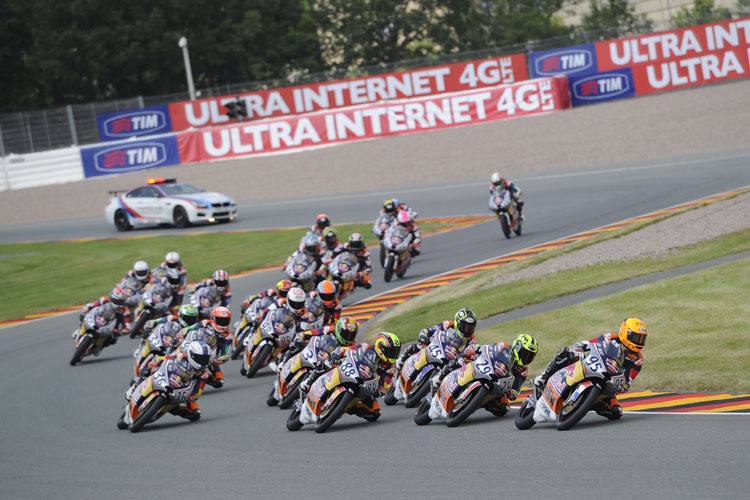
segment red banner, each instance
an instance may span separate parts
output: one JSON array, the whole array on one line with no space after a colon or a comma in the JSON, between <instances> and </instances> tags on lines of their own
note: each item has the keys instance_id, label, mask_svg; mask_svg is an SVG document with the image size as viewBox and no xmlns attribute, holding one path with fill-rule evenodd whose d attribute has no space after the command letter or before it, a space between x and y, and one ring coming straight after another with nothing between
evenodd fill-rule
<instances>
[{"instance_id":1,"label":"red banner","mask_svg":"<svg viewBox=\"0 0 750 500\"><path fill-rule=\"evenodd\" d=\"M170 115L174 131L207 126L215 126L237 121L226 116L227 109L223 106L239 97L245 102L249 121L287 115L292 115L371 103L469 90L528 80L528 71L525 54L514 54L507 56L417 69L358 78L282 88L173 103L169 104Z\"/></svg>"},{"instance_id":2,"label":"red banner","mask_svg":"<svg viewBox=\"0 0 750 500\"><path fill-rule=\"evenodd\" d=\"M395 135L441 129L560 110L571 106L566 76L533 80L479 91L458 93L453 95L407 100L395 103L354 107L333 111L325 111L303 116L241 123L199 131L194 131L178 134L178 143L182 162L187 163L280 152Z\"/></svg>"},{"instance_id":3,"label":"red banner","mask_svg":"<svg viewBox=\"0 0 750 500\"><path fill-rule=\"evenodd\" d=\"M595 43L599 71L603 72L632 66L637 96L645 94L742 77L750 75L750 18L738 19L627 38Z\"/></svg>"}]
</instances>

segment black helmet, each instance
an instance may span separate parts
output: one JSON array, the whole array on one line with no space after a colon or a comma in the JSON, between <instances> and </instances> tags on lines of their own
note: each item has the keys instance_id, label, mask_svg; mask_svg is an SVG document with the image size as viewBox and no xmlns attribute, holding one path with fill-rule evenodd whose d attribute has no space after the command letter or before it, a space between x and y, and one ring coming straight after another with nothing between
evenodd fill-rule
<instances>
[{"instance_id":1,"label":"black helmet","mask_svg":"<svg viewBox=\"0 0 750 500\"><path fill-rule=\"evenodd\" d=\"M335 227L328 227L323 231L323 236L325 243L329 248L333 248L333 247L338 241L337 233Z\"/></svg>"},{"instance_id":2,"label":"black helmet","mask_svg":"<svg viewBox=\"0 0 750 500\"><path fill-rule=\"evenodd\" d=\"M358 252L363 251L365 247L363 236L359 233L352 233L349 238L349 249Z\"/></svg>"},{"instance_id":3,"label":"black helmet","mask_svg":"<svg viewBox=\"0 0 750 500\"><path fill-rule=\"evenodd\" d=\"M383 205L383 209L386 213L395 214L397 209L397 206L393 199L387 199L389 200L385 200Z\"/></svg>"},{"instance_id":4,"label":"black helmet","mask_svg":"<svg viewBox=\"0 0 750 500\"><path fill-rule=\"evenodd\" d=\"M315 236L310 235L305 238L304 243L304 247L307 252L311 254L317 254L319 249L319 242Z\"/></svg>"},{"instance_id":5,"label":"black helmet","mask_svg":"<svg viewBox=\"0 0 750 500\"><path fill-rule=\"evenodd\" d=\"M127 297L125 292L119 287L112 288L110 295L110 299L112 303L119 307L124 305Z\"/></svg>"},{"instance_id":6,"label":"black helmet","mask_svg":"<svg viewBox=\"0 0 750 500\"><path fill-rule=\"evenodd\" d=\"M319 214L316 218L316 226L322 231L331 225L329 217L325 214Z\"/></svg>"},{"instance_id":7,"label":"black helmet","mask_svg":"<svg viewBox=\"0 0 750 500\"><path fill-rule=\"evenodd\" d=\"M457 331L462 338L467 339L471 337L475 330L478 319L475 313L470 308L460 308L457 312L454 318L454 324Z\"/></svg>"},{"instance_id":8,"label":"black helmet","mask_svg":"<svg viewBox=\"0 0 750 500\"><path fill-rule=\"evenodd\" d=\"M180 273L177 269L173 268L169 268L166 275L168 282L172 288L178 287L181 283L181 278Z\"/></svg>"}]
</instances>

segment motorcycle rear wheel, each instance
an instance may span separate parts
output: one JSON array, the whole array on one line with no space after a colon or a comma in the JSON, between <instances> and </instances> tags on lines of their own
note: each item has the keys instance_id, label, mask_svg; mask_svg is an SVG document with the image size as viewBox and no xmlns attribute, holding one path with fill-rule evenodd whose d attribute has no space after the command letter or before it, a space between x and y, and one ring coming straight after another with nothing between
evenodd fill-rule
<instances>
[{"instance_id":1,"label":"motorcycle rear wheel","mask_svg":"<svg viewBox=\"0 0 750 500\"><path fill-rule=\"evenodd\" d=\"M459 425L475 412L489 392L485 386L480 386L469 396L469 400L460 408L449 415L446 420L446 425L449 427L455 427Z\"/></svg>"},{"instance_id":2,"label":"motorcycle rear wheel","mask_svg":"<svg viewBox=\"0 0 750 500\"><path fill-rule=\"evenodd\" d=\"M384 282L390 282L392 278L394 269L395 262L394 261L395 259L393 254L389 254L386 258L385 262L384 275Z\"/></svg>"},{"instance_id":3,"label":"motorcycle rear wheel","mask_svg":"<svg viewBox=\"0 0 750 500\"><path fill-rule=\"evenodd\" d=\"M130 331L129 335L131 339L136 338L148 320L150 316L150 314L147 309L144 309L139 316Z\"/></svg>"},{"instance_id":4,"label":"motorcycle rear wheel","mask_svg":"<svg viewBox=\"0 0 750 500\"><path fill-rule=\"evenodd\" d=\"M583 418L596 404L601 390L598 386L589 386L579 398L578 404L566 411L564 407L560 414L555 421L555 427L559 430L567 430L571 428Z\"/></svg>"},{"instance_id":5,"label":"motorcycle rear wheel","mask_svg":"<svg viewBox=\"0 0 750 500\"><path fill-rule=\"evenodd\" d=\"M391 406L396 405L398 401L395 396L395 381L387 391L385 395L383 400L384 402L387 406Z\"/></svg>"},{"instance_id":6,"label":"motorcycle rear wheel","mask_svg":"<svg viewBox=\"0 0 750 500\"><path fill-rule=\"evenodd\" d=\"M316 433L322 433L328 430L333 424L337 420L343 415L352 399L353 399L353 394L348 391L341 394L336 400L333 407L315 424L315 429Z\"/></svg>"},{"instance_id":7,"label":"motorcycle rear wheel","mask_svg":"<svg viewBox=\"0 0 750 500\"><path fill-rule=\"evenodd\" d=\"M82 358L93 342L93 336L89 335L81 341L76 349L72 358L70 361L70 366L75 366Z\"/></svg>"},{"instance_id":8,"label":"motorcycle rear wheel","mask_svg":"<svg viewBox=\"0 0 750 500\"><path fill-rule=\"evenodd\" d=\"M403 278L409 266L408 262L407 264L405 264L396 272L396 276L399 278Z\"/></svg>"},{"instance_id":9,"label":"motorcycle rear wheel","mask_svg":"<svg viewBox=\"0 0 750 500\"><path fill-rule=\"evenodd\" d=\"M430 401L426 396L421 401L414 416L414 420L415 424L420 425L424 425L428 424L433 420L429 417Z\"/></svg>"},{"instance_id":10,"label":"motorcycle rear wheel","mask_svg":"<svg viewBox=\"0 0 750 500\"><path fill-rule=\"evenodd\" d=\"M511 235L511 231L507 216L505 213L499 213L498 215L502 231L506 239L510 239Z\"/></svg>"},{"instance_id":11,"label":"motorcycle rear wheel","mask_svg":"<svg viewBox=\"0 0 750 500\"><path fill-rule=\"evenodd\" d=\"M137 433L150 421L154 418L166 403L166 398L161 395L157 395L145 411L138 416L133 422L130 427L130 431L133 433Z\"/></svg>"},{"instance_id":12,"label":"motorcycle rear wheel","mask_svg":"<svg viewBox=\"0 0 750 500\"><path fill-rule=\"evenodd\" d=\"M261 367L267 365L272 352L273 348L270 344L265 344L261 349L261 350L255 358L251 366L247 369L246 378L253 378Z\"/></svg>"},{"instance_id":13,"label":"motorcycle rear wheel","mask_svg":"<svg viewBox=\"0 0 750 500\"><path fill-rule=\"evenodd\" d=\"M519 221L518 219L515 229L514 227L514 231L517 236L520 236L522 233L522 221L519 217Z\"/></svg>"},{"instance_id":14,"label":"motorcycle rear wheel","mask_svg":"<svg viewBox=\"0 0 750 500\"><path fill-rule=\"evenodd\" d=\"M302 428L303 424L300 421L301 411L299 407L294 407L290 413L288 417L286 422L286 426L289 431L296 431Z\"/></svg>"},{"instance_id":15,"label":"motorcycle rear wheel","mask_svg":"<svg viewBox=\"0 0 750 500\"><path fill-rule=\"evenodd\" d=\"M231 359L234 360L238 359L240 355L244 352L245 347L243 343L246 336L250 328L246 328L238 334L237 347L233 350L231 355Z\"/></svg>"},{"instance_id":16,"label":"motorcycle rear wheel","mask_svg":"<svg viewBox=\"0 0 750 500\"><path fill-rule=\"evenodd\" d=\"M434 370L430 370L423 378L422 384L408 395L405 401L405 408L411 408L416 407L419 403L429 392L431 388L431 379L434 374Z\"/></svg>"},{"instance_id":17,"label":"motorcycle rear wheel","mask_svg":"<svg viewBox=\"0 0 750 500\"><path fill-rule=\"evenodd\" d=\"M515 419L515 423L516 427L520 430L525 430L529 429L534 426L536 422L535 422L533 418L535 407L530 405L528 398L522 405L517 414Z\"/></svg>"},{"instance_id":18,"label":"motorcycle rear wheel","mask_svg":"<svg viewBox=\"0 0 750 500\"><path fill-rule=\"evenodd\" d=\"M381 240L379 247L380 247L379 259L381 267L384 267L385 262L386 254L385 248Z\"/></svg>"}]
</instances>

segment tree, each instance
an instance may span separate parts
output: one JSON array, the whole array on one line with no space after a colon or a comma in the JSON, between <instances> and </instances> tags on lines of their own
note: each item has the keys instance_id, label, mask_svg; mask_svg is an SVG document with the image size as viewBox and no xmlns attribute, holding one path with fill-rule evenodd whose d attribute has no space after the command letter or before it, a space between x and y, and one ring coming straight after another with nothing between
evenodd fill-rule
<instances>
[{"instance_id":1,"label":"tree","mask_svg":"<svg viewBox=\"0 0 750 500\"><path fill-rule=\"evenodd\" d=\"M737 0L736 4L735 11L738 17L745 17L750 16L750 0Z\"/></svg>"},{"instance_id":2,"label":"tree","mask_svg":"<svg viewBox=\"0 0 750 500\"><path fill-rule=\"evenodd\" d=\"M693 0L693 9L687 8L683 8L673 17L672 21L676 28L714 22L732 18L731 13L727 8L715 8L714 0Z\"/></svg>"},{"instance_id":3,"label":"tree","mask_svg":"<svg viewBox=\"0 0 750 500\"><path fill-rule=\"evenodd\" d=\"M590 10L583 18L581 28L588 32L601 30L603 38L614 38L642 33L653 29L653 23L644 15L636 15L634 6L627 0L590 0Z\"/></svg>"}]
</instances>

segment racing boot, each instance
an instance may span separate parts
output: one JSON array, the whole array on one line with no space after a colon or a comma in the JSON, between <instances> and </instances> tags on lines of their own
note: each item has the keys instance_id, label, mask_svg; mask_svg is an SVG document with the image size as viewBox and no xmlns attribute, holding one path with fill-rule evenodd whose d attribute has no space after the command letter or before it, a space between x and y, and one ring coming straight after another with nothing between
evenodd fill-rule
<instances>
[{"instance_id":1,"label":"racing boot","mask_svg":"<svg viewBox=\"0 0 750 500\"><path fill-rule=\"evenodd\" d=\"M502 397L504 398L492 399L482 407L494 415L500 417L505 415L509 411L510 407L510 402L508 398Z\"/></svg>"},{"instance_id":2,"label":"racing boot","mask_svg":"<svg viewBox=\"0 0 750 500\"><path fill-rule=\"evenodd\" d=\"M359 402L346 412L357 416L371 422L378 420L381 414L381 409L377 400L370 398L366 398Z\"/></svg>"},{"instance_id":3,"label":"racing boot","mask_svg":"<svg viewBox=\"0 0 750 500\"><path fill-rule=\"evenodd\" d=\"M620 419L622 415L623 411L622 407L616 398L612 397L612 398L605 399L596 404L593 409L599 415L603 416L612 421Z\"/></svg>"},{"instance_id":4,"label":"racing boot","mask_svg":"<svg viewBox=\"0 0 750 500\"><path fill-rule=\"evenodd\" d=\"M525 218L523 214L522 215L522 211L524 204L524 202L520 200L518 200L517 203L517 208L520 220L525 220Z\"/></svg>"},{"instance_id":5,"label":"racing boot","mask_svg":"<svg viewBox=\"0 0 750 500\"><path fill-rule=\"evenodd\" d=\"M186 405L182 406L177 406L168 411L169 413L186 419L190 421L196 421L200 419L201 415L201 411L199 405L194 401L189 401Z\"/></svg>"},{"instance_id":6,"label":"racing boot","mask_svg":"<svg viewBox=\"0 0 750 500\"><path fill-rule=\"evenodd\" d=\"M225 382L225 378L223 372L219 366L215 366L210 372L209 378L206 381L207 384L217 389L223 387Z\"/></svg>"}]
</instances>

